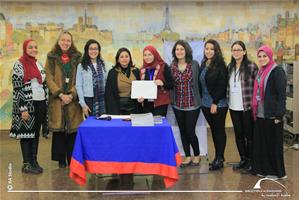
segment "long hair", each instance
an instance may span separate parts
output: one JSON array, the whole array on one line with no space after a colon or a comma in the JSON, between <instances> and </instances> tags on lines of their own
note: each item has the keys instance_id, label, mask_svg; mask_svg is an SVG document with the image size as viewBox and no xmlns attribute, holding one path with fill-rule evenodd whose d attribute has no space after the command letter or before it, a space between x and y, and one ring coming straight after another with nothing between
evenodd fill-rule
<instances>
[{"instance_id":1,"label":"long hair","mask_svg":"<svg viewBox=\"0 0 299 200\"><path fill-rule=\"evenodd\" d=\"M92 62L91 61L88 51L89 53L89 46L92 44L97 44L97 45L99 52L98 57L97 55L97 60L101 61L99 62L103 64L104 64L104 62L101 56L101 46L98 41L94 40L95 39L91 39L87 41L84 47L84 52L83 57L81 63L84 70L87 70L88 69L88 65Z\"/></svg>"},{"instance_id":2,"label":"long hair","mask_svg":"<svg viewBox=\"0 0 299 200\"><path fill-rule=\"evenodd\" d=\"M61 55L62 53L62 51L59 45L59 41L62 35L67 34L71 37L71 46L68 51L69 56L72 56L74 54L80 53L76 47L74 43L73 37L71 33L70 32L65 30L60 33L58 38L54 46L51 51L52 52L56 54Z\"/></svg>"},{"instance_id":3,"label":"long hair","mask_svg":"<svg viewBox=\"0 0 299 200\"><path fill-rule=\"evenodd\" d=\"M245 80L248 79L250 71L249 67L247 66L252 62L248 59L246 47L244 43L245 42L239 41L235 41L231 46L231 50L233 47L233 46L237 45L241 46L243 50L245 53L242 60L240 67L240 73L244 72L245 78ZM236 61L232 55L231 60L231 61L229 65L229 74L231 74L234 69L235 71L236 65Z\"/></svg>"},{"instance_id":4,"label":"long hair","mask_svg":"<svg viewBox=\"0 0 299 200\"><path fill-rule=\"evenodd\" d=\"M118 68L122 67L121 66L121 65L118 60L119 60L120 54L123 52L127 52L129 56L130 60L129 65L128 63L128 67L134 67L130 51L126 48L124 47L120 48L117 52L117 53L115 57L115 66L113 67Z\"/></svg>"},{"instance_id":5,"label":"long hair","mask_svg":"<svg viewBox=\"0 0 299 200\"><path fill-rule=\"evenodd\" d=\"M178 60L175 54L176 49L177 45L180 45L184 47L186 55L185 56L186 61L187 63L191 63L193 59L192 50L192 49L188 42L184 40L178 40L173 47L172 51L172 55L174 59L174 62L178 63Z\"/></svg>"},{"instance_id":6,"label":"long hair","mask_svg":"<svg viewBox=\"0 0 299 200\"><path fill-rule=\"evenodd\" d=\"M217 67L222 65L226 66L221 49L219 44L216 40L212 39L210 39L205 42L204 46L205 48L207 44L212 44L214 48L214 56L212 57L210 65L212 68ZM208 59L204 53L204 57L202 63L205 63Z\"/></svg>"}]
</instances>

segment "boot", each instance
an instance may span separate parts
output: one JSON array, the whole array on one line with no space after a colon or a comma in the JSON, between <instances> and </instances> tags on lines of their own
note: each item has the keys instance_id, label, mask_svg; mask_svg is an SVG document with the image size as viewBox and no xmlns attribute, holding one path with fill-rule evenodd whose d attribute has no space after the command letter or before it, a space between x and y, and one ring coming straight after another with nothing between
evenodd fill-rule
<instances>
[{"instance_id":1,"label":"boot","mask_svg":"<svg viewBox=\"0 0 299 200\"><path fill-rule=\"evenodd\" d=\"M233 165L233 170L239 170L243 168L244 168L244 167L247 163L247 159L243 156L242 155L241 160L239 163Z\"/></svg>"},{"instance_id":2,"label":"boot","mask_svg":"<svg viewBox=\"0 0 299 200\"><path fill-rule=\"evenodd\" d=\"M58 164L59 168L66 168L66 164L67 165L65 160L63 161L59 161Z\"/></svg>"},{"instance_id":3,"label":"boot","mask_svg":"<svg viewBox=\"0 0 299 200\"><path fill-rule=\"evenodd\" d=\"M38 146L39 142L39 138L37 137L38 138L34 138L32 142L32 163L31 163L33 167L37 168L41 173L43 172L43 168L41 167L37 161Z\"/></svg>"},{"instance_id":4,"label":"boot","mask_svg":"<svg viewBox=\"0 0 299 200\"><path fill-rule=\"evenodd\" d=\"M38 169L34 167L29 163L24 163L22 168L22 172L24 173L33 174L39 174L41 173Z\"/></svg>"},{"instance_id":5,"label":"boot","mask_svg":"<svg viewBox=\"0 0 299 200\"><path fill-rule=\"evenodd\" d=\"M209 167L209 170L214 171L215 170L219 170L217 169L223 168L224 164L223 166L224 159L221 157L217 157L215 161L216 162L212 161L215 163L211 163L213 164Z\"/></svg>"}]
</instances>

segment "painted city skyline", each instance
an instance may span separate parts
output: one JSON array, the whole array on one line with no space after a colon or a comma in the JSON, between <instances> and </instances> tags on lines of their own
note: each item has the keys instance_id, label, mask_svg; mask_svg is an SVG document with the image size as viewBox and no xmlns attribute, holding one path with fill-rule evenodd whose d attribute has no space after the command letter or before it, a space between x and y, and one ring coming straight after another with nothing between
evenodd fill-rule
<instances>
[{"instance_id":1,"label":"painted city skyline","mask_svg":"<svg viewBox=\"0 0 299 200\"><path fill-rule=\"evenodd\" d=\"M53 46L61 30L67 29L74 35L75 43L81 52L86 41L91 38L97 39L102 45L102 55L109 69L113 65L115 53L119 47L126 46L132 51L134 61L138 67L142 62L142 48L148 44L152 44L158 48L163 56L163 41L168 40L186 39L191 40L200 40L211 38L218 40L223 50L227 62L229 62L231 43L236 40L242 40L246 43L250 57L255 60L255 50L261 43L266 43L273 47L278 55L287 60L295 60L295 44L299 44L299 21L298 17L299 3L279 3L263 2L254 4L244 3L182 3L110 3L94 4L76 3L72 4L36 3L27 4L19 3L2 3L0 10L0 91L1 95L0 110L1 128L9 128L11 105L11 86L10 75L13 64L20 55L22 41L29 37L36 39L39 45L39 60L45 62L46 54Z\"/></svg>"}]
</instances>

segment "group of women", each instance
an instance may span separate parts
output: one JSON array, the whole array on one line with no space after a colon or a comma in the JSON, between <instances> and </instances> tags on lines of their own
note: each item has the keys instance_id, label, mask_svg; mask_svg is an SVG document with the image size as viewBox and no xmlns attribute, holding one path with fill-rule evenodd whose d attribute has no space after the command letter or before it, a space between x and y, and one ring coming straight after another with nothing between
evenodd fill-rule
<instances>
[{"instance_id":1,"label":"group of women","mask_svg":"<svg viewBox=\"0 0 299 200\"><path fill-rule=\"evenodd\" d=\"M284 114L286 96L285 92L286 84L286 78L283 69L274 62L272 50L266 46L260 47L257 52L260 68L248 59L245 44L241 41L236 41L231 47L232 56L230 64L226 66L220 46L216 40L210 39L205 42L204 49L204 57L201 64L194 60L192 54L192 49L187 41L181 40L177 41L172 50L173 61L170 65L166 64L155 47L150 45L143 48L143 65L139 68L135 67L130 51L126 48L120 48L115 57L115 64L107 74L104 61L101 56L101 45L95 40L91 39L85 44L83 57L76 48L71 33L66 31L61 33L52 50L48 53L45 68L36 60L37 50L37 42L31 39L25 41L23 45L23 56L14 64L12 77L13 87L13 116L10 136L20 140L23 159L22 172L36 174L42 173L43 169L37 162L37 153L41 126L43 135L47 137L49 131L53 132L52 147L52 160L58 161L59 167L64 168L70 164L72 152L78 126L88 115L99 116L104 113L125 115L133 113L142 113L151 112L155 115L167 116L167 105L171 104L179 127L185 158L180 167L196 166L200 165L200 155L198 138L195 133L195 127L200 111L202 111L210 127L215 149L215 156L209 167L210 170L217 170L223 167L226 142L225 121L228 109L231 116L234 128L237 147L241 158L240 162L233 166L234 170L245 170L258 175L265 176L271 175L280 178L285 177L285 173L283 157L283 125L282 118ZM131 86L133 80L153 80L157 86L157 99L131 98ZM194 155L190 153L191 147Z\"/></svg>"}]
</instances>

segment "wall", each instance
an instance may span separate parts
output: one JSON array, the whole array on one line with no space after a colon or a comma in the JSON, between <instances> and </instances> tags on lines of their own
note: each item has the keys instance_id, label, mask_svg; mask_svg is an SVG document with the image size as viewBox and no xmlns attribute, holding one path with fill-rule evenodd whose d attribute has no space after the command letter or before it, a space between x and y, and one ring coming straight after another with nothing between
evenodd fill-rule
<instances>
[{"instance_id":1,"label":"wall","mask_svg":"<svg viewBox=\"0 0 299 200\"><path fill-rule=\"evenodd\" d=\"M117 49L123 46L128 47L132 52L134 61L139 67L142 62L142 48L148 44L153 44L163 53L163 41L170 40L184 39L191 40L202 40L213 37L219 41L224 52L227 63L230 59L230 46L234 40L243 40L247 45L250 58L255 60L255 49L263 43L271 45L275 50L277 55L287 60L293 60L295 56L295 44L299 44L299 21L298 16L299 4L295 1L243 1L239 2L233 1L221 2L197 1L175 2L153 2L111 1L99 1L77 2L73 3L69 1L47 3L47 1L33 1L24 3L20 2L7 1L1 2L0 13L0 89L1 96L0 103L0 129L9 129L12 104L11 70L14 62L21 54L22 42L25 38L32 37L38 41L39 49L39 60L45 62L46 55L53 45L60 31L66 28L73 33L77 47L82 50L86 41L91 38L97 39L102 45L102 55L109 69L114 62L114 57Z\"/></svg>"}]
</instances>

